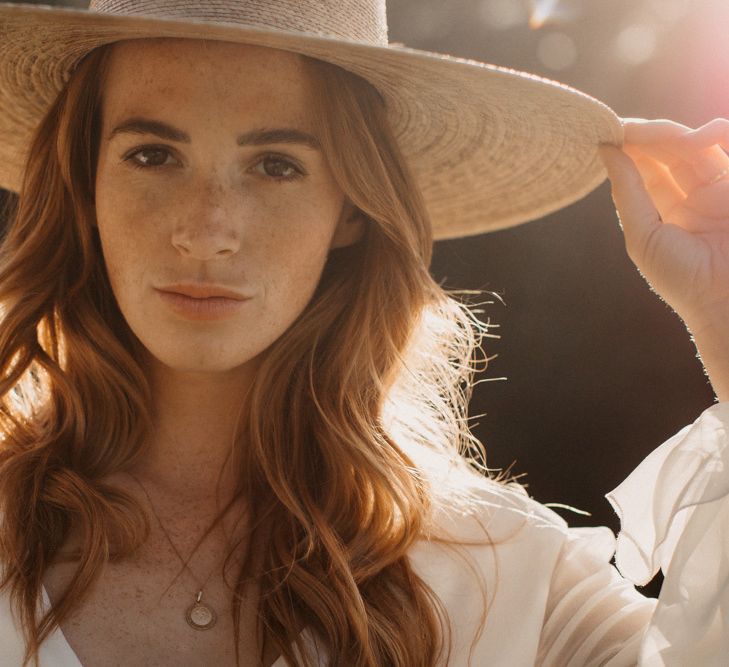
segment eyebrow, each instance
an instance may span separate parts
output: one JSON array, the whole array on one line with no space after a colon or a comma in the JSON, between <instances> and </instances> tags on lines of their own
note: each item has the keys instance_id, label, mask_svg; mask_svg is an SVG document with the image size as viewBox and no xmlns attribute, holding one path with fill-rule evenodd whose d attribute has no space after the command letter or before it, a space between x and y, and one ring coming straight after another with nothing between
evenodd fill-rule
<instances>
[{"instance_id":1,"label":"eyebrow","mask_svg":"<svg viewBox=\"0 0 729 667\"><path fill-rule=\"evenodd\" d=\"M314 150L321 150L321 145L317 138L310 134L294 128L258 128L237 136L236 144L240 146L249 145L260 145L281 143L286 144L300 144ZM135 116L124 121L112 129L108 136L107 141L119 134L127 133L136 134L150 134L166 140L184 143L191 143L190 135L183 131L163 122Z\"/></svg>"}]
</instances>

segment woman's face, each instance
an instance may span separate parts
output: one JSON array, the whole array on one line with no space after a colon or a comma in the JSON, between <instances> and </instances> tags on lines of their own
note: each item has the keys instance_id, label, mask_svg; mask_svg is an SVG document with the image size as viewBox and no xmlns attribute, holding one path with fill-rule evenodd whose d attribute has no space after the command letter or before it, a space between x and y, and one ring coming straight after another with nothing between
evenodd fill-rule
<instances>
[{"instance_id":1,"label":"woman's face","mask_svg":"<svg viewBox=\"0 0 729 667\"><path fill-rule=\"evenodd\" d=\"M363 223L351 220L351 211L313 137L312 100L316 90L300 57L283 51L220 42L162 39L121 42L114 45L103 95L103 122L96 182L96 213L103 254L114 294L128 324L153 357L169 367L187 371L228 371L252 359L278 339L304 309L316 287L330 249L357 241ZM178 284L210 284L237 292L246 300L193 299L168 293Z\"/></svg>"}]
</instances>

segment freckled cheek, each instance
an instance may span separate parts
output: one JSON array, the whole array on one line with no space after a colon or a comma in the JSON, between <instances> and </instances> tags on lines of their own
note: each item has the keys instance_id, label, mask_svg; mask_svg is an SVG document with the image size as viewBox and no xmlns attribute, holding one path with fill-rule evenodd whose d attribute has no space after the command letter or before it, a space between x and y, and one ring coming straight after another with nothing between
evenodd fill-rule
<instances>
[{"instance_id":1,"label":"freckled cheek","mask_svg":"<svg viewBox=\"0 0 729 667\"><path fill-rule=\"evenodd\" d=\"M270 255L273 262L287 268L286 272L296 272L301 279L309 275L325 262L327 256L332 232L330 224L322 212L315 212L306 216L301 211L291 210L271 217L263 227L267 232L265 241L259 238L261 245L267 246L266 253ZM251 237L250 242L255 245L256 241Z\"/></svg>"},{"instance_id":2,"label":"freckled cheek","mask_svg":"<svg viewBox=\"0 0 729 667\"><path fill-rule=\"evenodd\" d=\"M285 311L302 309L310 299L315 290L328 255L332 224L320 213L304 216L301 211L292 210L285 213L281 210L275 218L267 220L266 224L258 229L266 231L255 239L250 234L248 244L243 243L243 251L254 263L266 286L267 300L280 302L279 306Z\"/></svg>"},{"instance_id":3,"label":"freckled cheek","mask_svg":"<svg viewBox=\"0 0 729 667\"><path fill-rule=\"evenodd\" d=\"M148 198L127 196L104 197L103 191L97 194L97 221L104 259L114 291L140 285L149 268L153 268L151 261L160 242L156 232L154 223L159 217L159 212Z\"/></svg>"}]
</instances>

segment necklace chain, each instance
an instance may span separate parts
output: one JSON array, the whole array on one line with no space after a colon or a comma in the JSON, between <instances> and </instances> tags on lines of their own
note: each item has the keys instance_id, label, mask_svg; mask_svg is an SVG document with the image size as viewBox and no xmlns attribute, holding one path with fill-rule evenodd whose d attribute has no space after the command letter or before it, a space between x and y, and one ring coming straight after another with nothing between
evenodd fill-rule
<instances>
[{"instance_id":1,"label":"necklace chain","mask_svg":"<svg viewBox=\"0 0 729 667\"><path fill-rule=\"evenodd\" d=\"M217 615L214 609L208 604L202 602L203 590L216 568L217 564L211 570L202 584L188 565L189 561L199 545L194 548L187 560L183 559L156 511L150 496L146 488L136 476L127 470L128 475L138 484L146 496L152 511L162 531L173 550L185 569L193 576L199 587L195 600L186 610L186 620L190 626L197 630L204 630L212 628L216 623Z\"/></svg>"}]
</instances>

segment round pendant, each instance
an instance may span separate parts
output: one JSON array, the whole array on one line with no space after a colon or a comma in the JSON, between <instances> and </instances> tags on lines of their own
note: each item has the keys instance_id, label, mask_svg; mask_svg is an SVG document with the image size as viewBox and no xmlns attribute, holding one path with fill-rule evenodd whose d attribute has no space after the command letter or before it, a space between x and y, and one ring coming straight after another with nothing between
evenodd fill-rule
<instances>
[{"instance_id":1,"label":"round pendant","mask_svg":"<svg viewBox=\"0 0 729 667\"><path fill-rule=\"evenodd\" d=\"M215 625L217 618L215 611L210 607L203 603L196 601L187 609L186 616L186 620L191 627L197 630L206 630L211 628Z\"/></svg>"}]
</instances>

